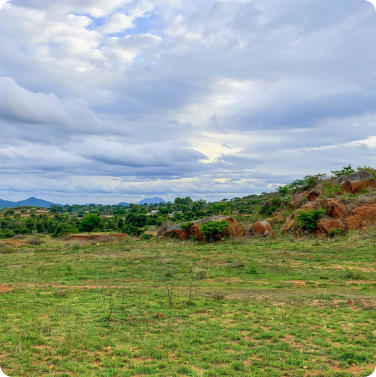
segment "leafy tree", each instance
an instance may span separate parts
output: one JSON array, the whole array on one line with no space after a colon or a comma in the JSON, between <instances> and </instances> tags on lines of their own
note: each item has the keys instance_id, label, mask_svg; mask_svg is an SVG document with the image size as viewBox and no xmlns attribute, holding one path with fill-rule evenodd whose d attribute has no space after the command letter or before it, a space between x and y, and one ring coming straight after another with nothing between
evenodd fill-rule
<instances>
[{"instance_id":1,"label":"leafy tree","mask_svg":"<svg viewBox=\"0 0 376 377\"><path fill-rule=\"evenodd\" d=\"M147 216L144 214L140 213L130 212L126 217L126 223L137 227L140 228L144 227L147 223Z\"/></svg>"},{"instance_id":2,"label":"leafy tree","mask_svg":"<svg viewBox=\"0 0 376 377\"><path fill-rule=\"evenodd\" d=\"M91 232L95 229L103 229L103 221L98 215L94 214L86 214L83 218L80 224L80 230L84 232Z\"/></svg>"}]
</instances>

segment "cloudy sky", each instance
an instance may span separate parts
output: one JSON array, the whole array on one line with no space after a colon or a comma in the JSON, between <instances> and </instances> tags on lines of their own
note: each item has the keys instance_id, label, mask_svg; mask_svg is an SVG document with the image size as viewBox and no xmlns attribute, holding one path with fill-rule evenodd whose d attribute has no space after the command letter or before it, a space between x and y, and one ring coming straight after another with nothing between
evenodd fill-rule
<instances>
[{"instance_id":1,"label":"cloudy sky","mask_svg":"<svg viewBox=\"0 0 376 377\"><path fill-rule=\"evenodd\" d=\"M170 200L179 195L214 200L263 192L305 175L334 170L349 164L376 166L376 10L365 0L65 0L12 0L3 4L0 14L0 198L17 201L32 196L62 203L68 203L136 201L145 197L158 195Z\"/></svg>"}]
</instances>

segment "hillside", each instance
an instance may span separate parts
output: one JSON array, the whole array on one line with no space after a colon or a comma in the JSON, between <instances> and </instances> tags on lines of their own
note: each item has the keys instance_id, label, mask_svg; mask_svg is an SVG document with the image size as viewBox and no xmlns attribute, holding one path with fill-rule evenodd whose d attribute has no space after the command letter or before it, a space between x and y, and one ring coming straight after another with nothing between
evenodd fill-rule
<instances>
[{"instance_id":1,"label":"hillside","mask_svg":"<svg viewBox=\"0 0 376 377\"><path fill-rule=\"evenodd\" d=\"M153 198L146 198L136 203L138 205L148 205L157 204L166 203L166 201L160 197L155 197Z\"/></svg>"}]
</instances>

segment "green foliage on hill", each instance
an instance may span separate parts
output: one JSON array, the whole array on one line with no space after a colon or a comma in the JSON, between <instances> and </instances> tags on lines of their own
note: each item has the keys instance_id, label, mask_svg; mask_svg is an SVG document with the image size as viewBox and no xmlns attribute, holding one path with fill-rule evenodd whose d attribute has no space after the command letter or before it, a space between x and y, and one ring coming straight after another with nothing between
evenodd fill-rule
<instances>
[{"instance_id":1,"label":"green foliage on hill","mask_svg":"<svg viewBox=\"0 0 376 377\"><path fill-rule=\"evenodd\" d=\"M308 231L314 231L316 228L316 224L317 222L325 212L325 210L319 209L312 209L304 211L302 210L298 212L295 218L298 225L299 226Z\"/></svg>"},{"instance_id":2,"label":"green foliage on hill","mask_svg":"<svg viewBox=\"0 0 376 377\"><path fill-rule=\"evenodd\" d=\"M207 222L199 229L205 238L208 242L213 242L218 241L222 238L228 238L229 234L229 230L230 230L228 221L222 220L224 221L213 221L211 220Z\"/></svg>"}]
</instances>

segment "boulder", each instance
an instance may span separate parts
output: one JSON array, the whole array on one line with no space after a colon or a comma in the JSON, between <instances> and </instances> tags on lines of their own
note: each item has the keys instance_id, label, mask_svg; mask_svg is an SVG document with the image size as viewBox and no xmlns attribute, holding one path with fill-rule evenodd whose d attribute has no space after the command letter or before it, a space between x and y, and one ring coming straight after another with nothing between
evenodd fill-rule
<instances>
[{"instance_id":1,"label":"boulder","mask_svg":"<svg viewBox=\"0 0 376 377\"><path fill-rule=\"evenodd\" d=\"M308 191L305 191L299 194L294 197L290 204L290 207L293 209L297 208L298 206L306 202L308 198Z\"/></svg>"},{"instance_id":2,"label":"boulder","mask_svg":"<svg viewBox=\"0 0 376 377\"><path fill-rule=\"evenodd\" d=\"M269 223L270 222L263 220L265 221L261 221L254 224L252 228L253 228L253 232L256 234L259 234L263 236L264 237L272 235L274 235L274 233Z\"/></svg>"},{"instance_id":3,"label":"boulder","mask_svg":"<svg viewBox=\"0 0 376 377\"><path fill-rule=\"evenodd\" d=\"M340 185L341 191L345 193L357 193L362 191L362 189L368 189L371 185L374 179L371 173L366 170L361 170L356 172L355 172L348 175L339 177L332 182L339 185Z\"/></svg>"},{"instance_id":4,"label":"boulder","mask_svg":"<svg viewBox=\"0 0 376 377\"><path fill-rule=\"evenodd\" d=\"M322 193L322 191L320 190L312 189L307 193L307 197L308 201L312 202L316 200Z\"/></svg>"},{"instance_id":5,"label":"boulder","mask_svg":"<svg viewBox=\"0 0 376 377\"><path fill-rule=\"evenodd\" d=\"M273 225L281 223L284 221L284 217L279 214L278 215L274 215L266 220L266 221L270 223L269 224Z\"/></svg>"},{"instance_id":6,"label":"boulder","mask_svg":"<svg viewBox=\"0 0 376 377\"><path fill-rule=\"evenodd\" d=\"M376 205L368 205L366 206L360 206L351 211L348 218L346 220L346 225L348 230L354 230L362 228L366 225L375 224L376 222Z\"/></svg>"},{"instance_id":7,"label":"boulder","mask_svg":"<svg viewBox=\"0 0 376 377\"><path fill-rule=\"evenodd\" d=\"M169 228L163 233L162 237L167 236L167 235L173 238L178 238L182 240L188 240L190 236L190 233L186 230L184 230L180 228L180 224L176 225L175 225Z\"/></svg>"},{"instance_id":8,"label":"boulder","mask_svg":"<svg viewBox=\"0 0 376 377\"><path fill-rule=\"evenodd\" d=\"M197 220L192 222L190 226L183 230L180 224L173 226L169 228L163 233L162 238L168 236L185 240L189 239L192 235L198 241L206 242L206 241L200 230L201 226L210 220L215 221L222 221L224 220L228 222L230 227L229 232L230 237L245 237L245 230L238 221L231 217L227 216L212 216L201 220Z\"/></svg>"},{"instance_id":9,"label":"boulder","mask_svg":"<svg viewBox=\"0 0 376 377\"><path fill-rule=\"evenodd\" d=\"M317 222L316 236L329 236L331 230L336 229L345 230L345 226L340 220L336 219L322 219L318 221Z\"/></svg>"},{"instance_id":10,"label":"boulder","mask_svg":"<svg viewBox=\"0 0 376 377\"><path fill-rule=\"evenodd\" d=\"M336 218L344 218L346 214L346 207L344 203L336 199L332 198L328 199L326 199L320 200L320 205L321 205L323 209L325 209L327 214L331 217Z\"/></svg>"}]
</instances>

